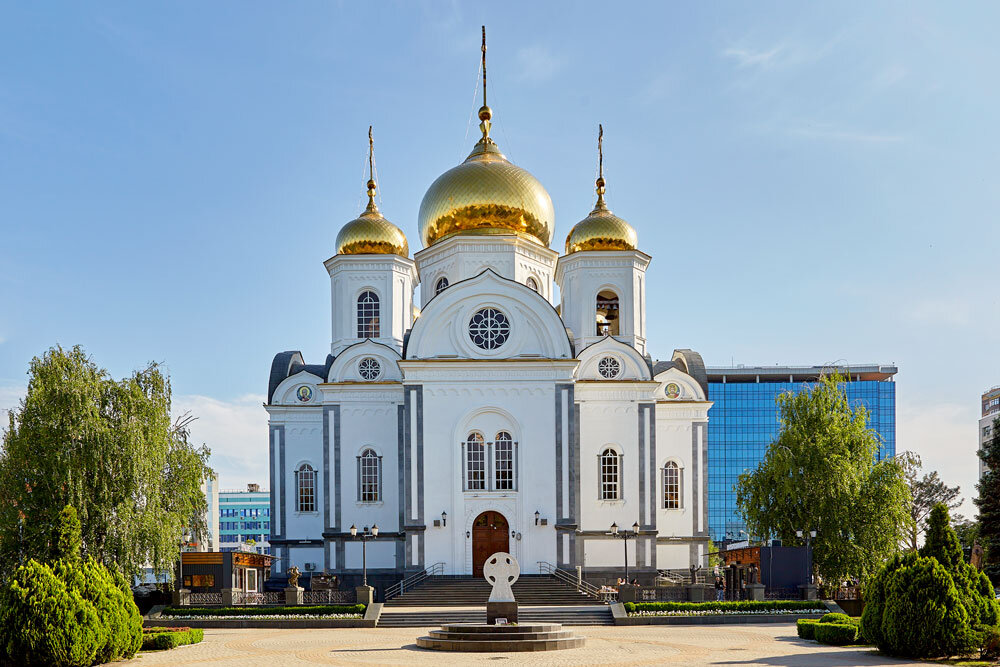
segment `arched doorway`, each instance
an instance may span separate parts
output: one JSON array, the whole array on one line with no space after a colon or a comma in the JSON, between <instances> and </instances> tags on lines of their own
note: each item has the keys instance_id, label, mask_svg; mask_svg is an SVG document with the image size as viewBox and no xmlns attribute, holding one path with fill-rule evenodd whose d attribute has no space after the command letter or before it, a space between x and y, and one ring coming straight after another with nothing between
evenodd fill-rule
<instances>
[{"instance_id":1,"label":"arched doorway","mask_svg":"<svg viewBox=\"0 0 1000 667\"><path fill-rule=\"evenodd\" d=\"M472 531L473 573L475 577L483 577L483 565L488 558L496 552L509 552L509 526L503 515L498 512L488 511L480 514L474 521Z\"/></svg>"}]
</instances>

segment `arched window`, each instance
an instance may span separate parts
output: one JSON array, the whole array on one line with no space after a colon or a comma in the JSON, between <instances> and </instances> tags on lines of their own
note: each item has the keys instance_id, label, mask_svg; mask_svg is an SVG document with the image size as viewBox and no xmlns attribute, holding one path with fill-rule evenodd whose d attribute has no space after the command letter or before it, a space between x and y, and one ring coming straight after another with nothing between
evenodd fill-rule
<instances>
[{"instance_id":1,"label":"arched window","mask_svg":"<svg viewBox=\"0 0 1000 667\"><path fill-rule=\"evenodd\" d=\"M447 277L441 277L436 281L435 288L435 295L439 294L443 291L449 286L449 282Z\"/></svg>"},{"instance_id":2,"label":"arched window","mask_svg":"<svg viewBox=\"0 0 1000 667\"><path fill-rule=\"evenodd\" d=\"M663 509L681 509L681 481L680 468L676 463L671 461L666 463L662 470L663 484Z\"/></svg>"},{"instance_id":3,"label":"arched window","mask_svg":"<svg viewBox=\"0 0 1000 667\"><path fill-rule=\"evenodd\" d=\"M471 491L476 490L486 490L486 467L485 444L483 436L478 431L469 434L465 444L465 453L466 489Z\"/></svg>"},{"instance_id":4,"label":"arched window","mask_svg":"<svg viewBox=\"0 0 1000 667\"><path fill-rule=\"evenodd\" d=\"M599 500L619 500L621 497L621 485L620 481L621 465L621 456L611 448L606 448L599 456Z\"/></svg>"},{"instance_id":5,"label":"arched window","mask_svg":"<svg viewBox=\"0 0 1000 667\"><path fill-rule=\"evenodd\" d=\"M378 338L380 335L380 319L379 296L374 292L369 290L364 292L358 297L357 310L357 334L359 338Z\"/></svg>"},{"instance_id":6,"label":"arched window","mask_svg":"<svg viewBox=\"0 0 1000 667\"><path fill-rule=\"evenodd\" d=\"M514 482L515 446L511 435L504 430L495 435L494 450L495 490L514 490L515 486Z\"/></svg>"},{"instance_id":7,"label":"arched window","mask_svg":"<svg viewBox=\"0 0 1000 667\"><path fill-rule=\"evenodd\" d=\"M358 477L358 501L365 503L382 501L382 459L372 449L368 448L363 451L361 455L357 457Z\"/></svg>"},{"instance_id":8,"label":"arched window","mask_svg":"<svg viewBox=\"0 0 1000 667\"><path fill-rule=\"evenodd\" d=\"M604 290L597 295L596 304L596 335L619 335L619 299L617 295L609 290Z\"/></svg>"},{"instance_id":9,"label":"arched window","mask_svg":"<svg viewBox=\"0 0 1000 667\"><path fill-rule=\"evenodd\" d=\"M316 512L316 471L307 463L303 463L295 472L296 494L296 511L301 512Z\"/></svg>"},{"instance_id":10,"label":"arched window","mask_svg":"<svg viewBox=\"0 0 1000 667\"><path fill-rule=\"evenodd\" d=\"M528 277L525 284L529 288L536 292L539 292L539 287L537 281L532 277Z\"/></svg>"}]
</instances>

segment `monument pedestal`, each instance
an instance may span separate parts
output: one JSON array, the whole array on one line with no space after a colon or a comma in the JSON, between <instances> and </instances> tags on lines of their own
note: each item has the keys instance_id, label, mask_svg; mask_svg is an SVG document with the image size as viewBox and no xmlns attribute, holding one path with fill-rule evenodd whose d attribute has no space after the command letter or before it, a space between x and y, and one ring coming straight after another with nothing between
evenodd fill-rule
<instances>
[{"instance_id":1,"label":"monument pedestal","mask_svg":"<svg viewBox=\"0 0 1000 667\"><path fill-rule=\"evenodd\" d=\"M304 589L297 586L289 586L284 589L286 606L303 605L303 595Z\"/></svg>"},{"instance_id":2,"label":"monument pedestal","mask_svg":"<svg viewBox=\"0 0 1000 667\"><path fill-rule=\"evenodd\" d=\"M748 599L754 601L763 601L765 598L765 586L762 584L748 584L747 589Z\"/></svg>"},{"instance_id":3,"label":"monument pedestal","mask_svg":"<svg viewBox=\"0 0 1000 667\"><path fill-rule=\"evenodd\" d=\"M374 588L370 586L364 585L356 587L356 599L358 604L370 605L374 600Z\"/></svg>"},{"instance_id":4,"label":"monument pedestal","mask_svg":"<svg viewBox=\"0 0 1000 667\"><path fill-rule=\"evenodd\" d=\"M518 605L516 601L510 601L506 602L487 602L487 625L495 625L496 618L505 618L508 624L512 624L517 623L517 619Z\"/></svg>"},{"instance_id":5,"label":"monument pedestal","mask_svg":"<svg viewBox=\"0 0 1000 667\"><path fill-rule=\"evenodd\" d=\"M174 606L188 606L192 603L190 601L191 591L188 589L181 588L175 590L173 593L173 599L172 601Z\"/></svg>"}]
</instances>

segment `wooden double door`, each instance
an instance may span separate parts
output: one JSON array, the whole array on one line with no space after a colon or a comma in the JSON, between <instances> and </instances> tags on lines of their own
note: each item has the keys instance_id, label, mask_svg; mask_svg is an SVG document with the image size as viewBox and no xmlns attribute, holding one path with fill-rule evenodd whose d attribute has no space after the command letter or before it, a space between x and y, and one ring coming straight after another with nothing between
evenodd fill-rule
<instances>
[{"instance_id":1,"label":"wooden double door","mask_svg":"<svg viewBox=\"0 0 1000 667\"><path fill-rule=\"evenodd\" d=\"M492 511L487 511L479 515L474 522L472 530L473 576L478 577L483 577L483 565L489 557L498 552L509 552L509 525L502 514Z\"/></svg>"}]
</instances>

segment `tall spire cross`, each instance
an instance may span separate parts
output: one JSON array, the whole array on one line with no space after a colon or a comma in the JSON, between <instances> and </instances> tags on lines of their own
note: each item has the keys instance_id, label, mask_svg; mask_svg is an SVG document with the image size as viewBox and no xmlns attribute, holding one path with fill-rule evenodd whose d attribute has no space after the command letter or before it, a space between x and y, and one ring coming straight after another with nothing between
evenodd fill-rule
<instances>
[{"instance_id":1,"label":"tall spire cross","mask_svg":"<svg viewBox=\"0 0 1000 667\"><path fill-rule=\"evenodd\" d=\"M603 125L599 123L598 149L599 157L599 174L596 180L596 191L598 196L595 210L606 208L604 200L605 182L603 175Z\"/></svg>"},{"instance_id":2,"label":"tall spire cross","mask_svg":"<svg viewBox=\"0 0 1000 667\"><path fill-rule=\"evenodd\" d=\"M374 201L376 190L376 184L374 179L373 158L373 138L372 127L370 124L368 133L369 143L369 154L368 158L369 164L369 179L367 183L367 191L369 199L366 211L377 211L377 207Z\"/></svg>"},{"instance_id":3,"label":"tall spire cross","mask_svg":"<svg viewBox=\"0 0 1000 667\"><path fill-rule=\"evenodd\" d=\"M486 35L485 24L482 27L482 46L481 44L482 59L481 63L483 78L483 105L479 110L478 115L481 121L480 128L483 134L482 143L487 144L492 143L489 133L491 125L492 112L487 103L486 55Z\"/></svg>"}]
</instances>

